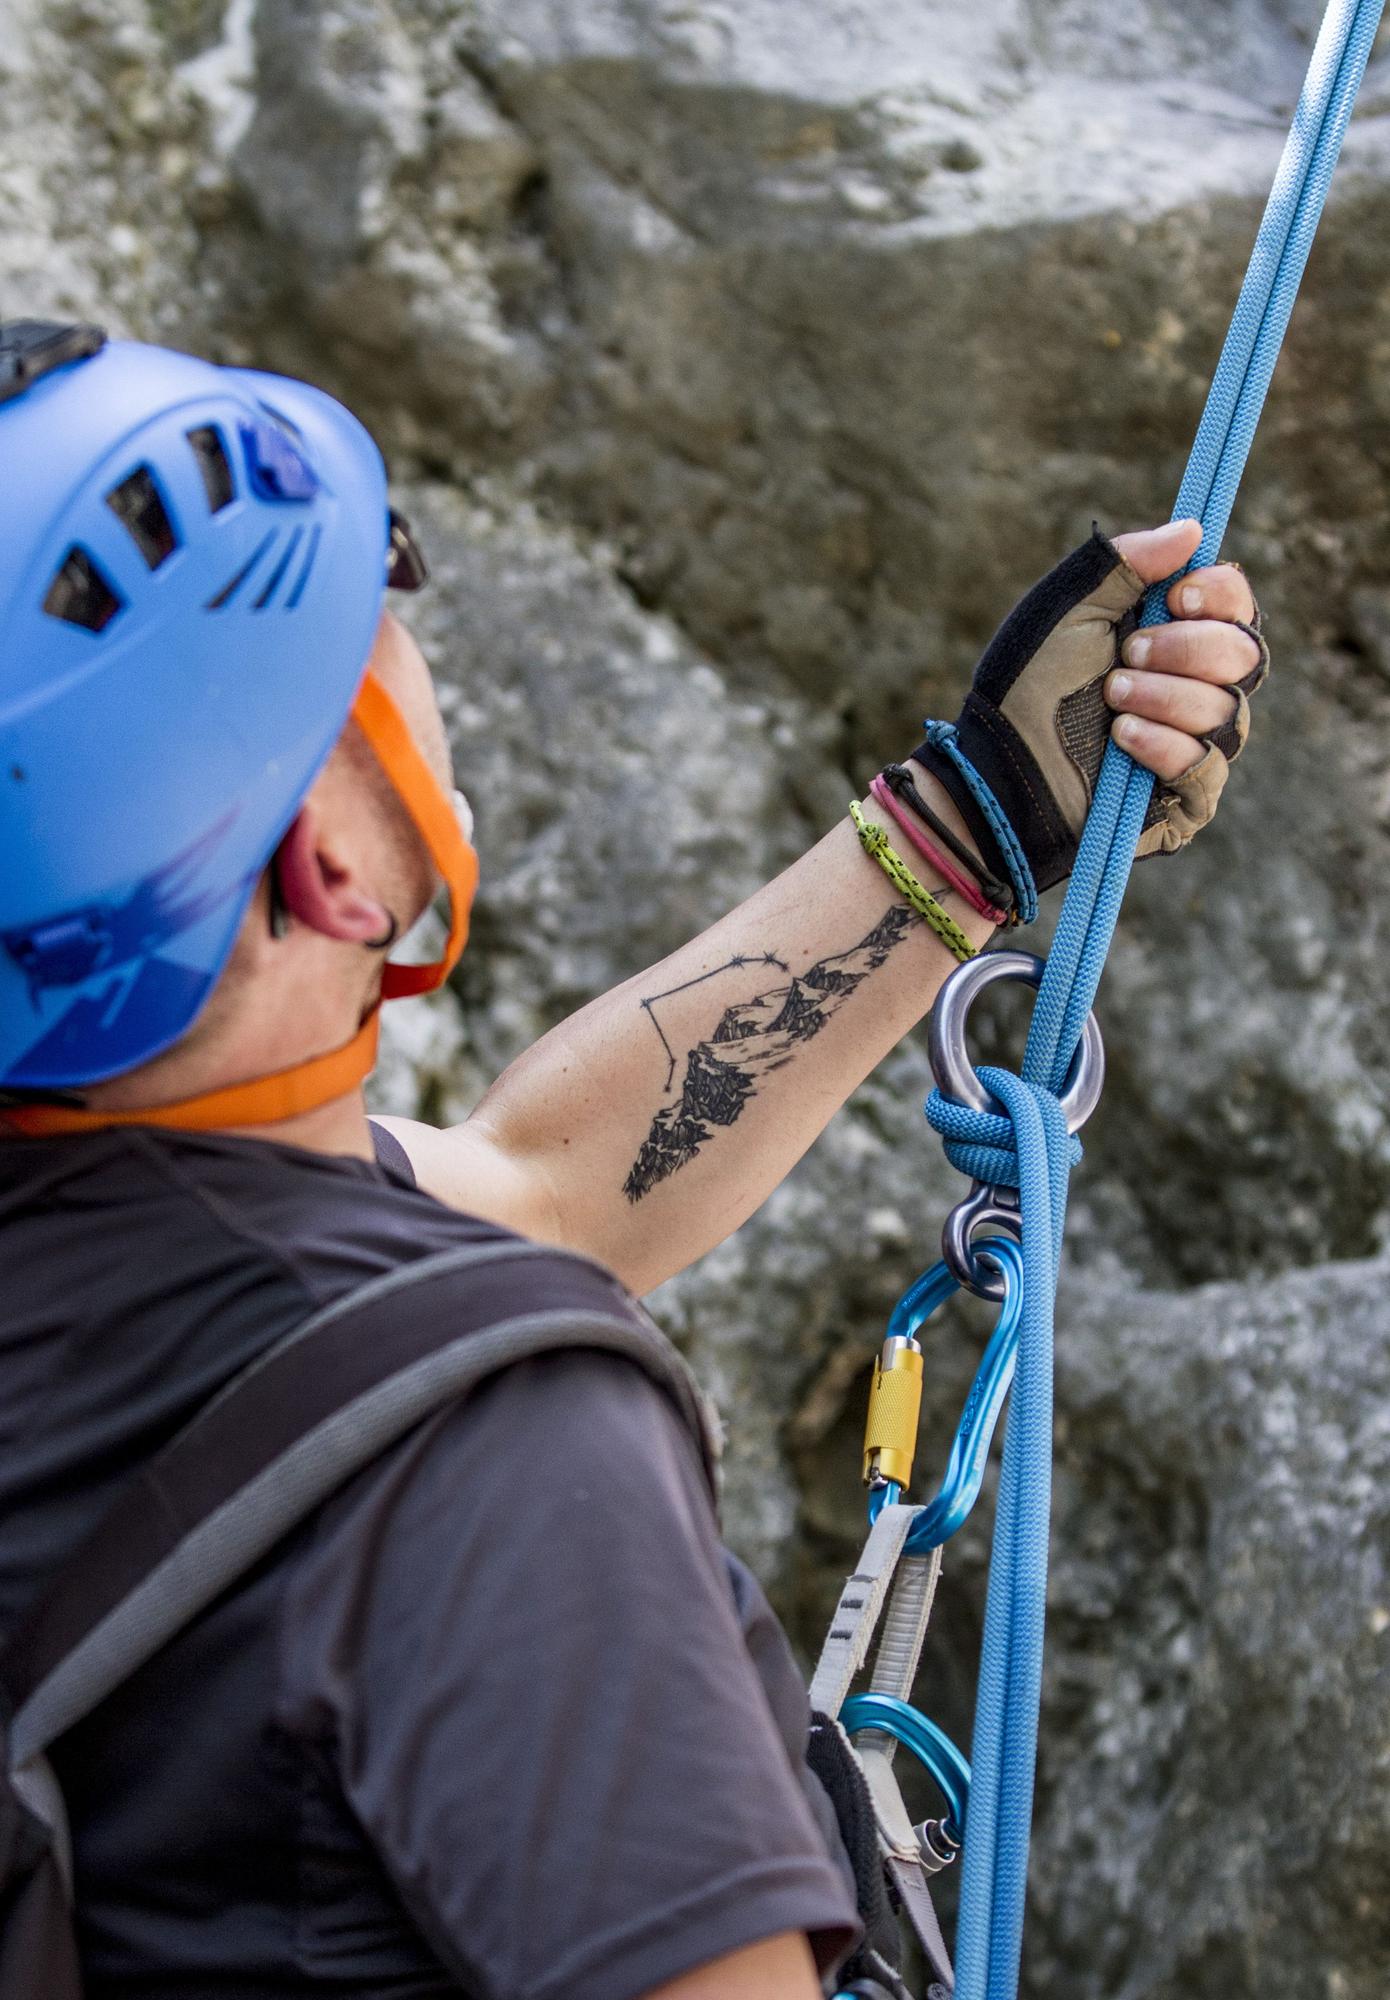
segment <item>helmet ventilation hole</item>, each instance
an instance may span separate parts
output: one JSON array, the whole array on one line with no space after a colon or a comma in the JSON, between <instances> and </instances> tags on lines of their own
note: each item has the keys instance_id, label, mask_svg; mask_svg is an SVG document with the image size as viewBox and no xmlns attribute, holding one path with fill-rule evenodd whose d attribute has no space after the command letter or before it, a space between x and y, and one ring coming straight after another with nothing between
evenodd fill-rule
<instances>
[{"instance_id":1,"label":"helmet ventilation hole","mask_svg":"<svg viewBox=\"0 0 1390 2000\"><path fill-rule=\"evenodd\" d=\"M221 610L230 604L264 556L278 539L276 531L272 529L265 534L244 564L214 596L207 601L205 610Z\"/></svg>"},{"instance_id":2,"label":"helmet ventilation hole","mask_svg":"<svg viewBox=\"0 0 1390 2000\"><path fill-rule=\"evenodd\" d=\"M196 427L185 434L198 462L211 512L219 512L235 499L235 484L230 462L220 430L215 426Z\"/></svg>"},{"instance_id":3,"label":"helmet ventilation hole","mask_svg":"<svg viewBox=\"0 0 1390 2000\"><path fill-rule=\"evenodd\" d=\"M156 570L177 548L178 540L151 470L147 465L143 465L107 494L107 503L126 528L150 570Z\"/></svg>"},{"instance_id":4,"label":"helmet ventilation hole","mask_svg":"<svg viewBox=\"0 0 1390 2000\"><path fill-rule=\"evenodd\" d=\"M75 545L69 550L50 585L43 604L44 613L95 633L102 632L122 607L122 600L86 551Z\"/></svg>"},{"instance_id":5,"label":"helmet ventilation hole","mask_svg":"<svg viewBox=\"0 0 1390 2000\"><path fill-rule=\"evenodd\" d=\"M283 581L302 536L302 529L296 528L290 536L287 544L259 595L254 599L253 608L258 611L266 608L271 602Z\"/></svg>"},{"instance_id":6,"label":"helmet ventilation hole","mask_svg":"<svg viewBox=\"0 0 1390 2000\"><path fill-rule=\"evenodd\" d=\"M311 529L305 556L285 602L284 609L291 612L298 607L308 585L318 551L322 530L320 525L316 524Z\"/></svg>"}]
</instances>

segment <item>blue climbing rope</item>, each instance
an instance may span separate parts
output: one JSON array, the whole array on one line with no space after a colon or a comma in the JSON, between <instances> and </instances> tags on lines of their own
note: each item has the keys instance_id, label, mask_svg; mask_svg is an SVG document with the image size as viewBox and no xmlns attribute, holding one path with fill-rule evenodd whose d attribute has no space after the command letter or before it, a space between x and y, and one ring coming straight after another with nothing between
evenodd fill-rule
<instances>
[{"instance_id":1,"label":"blue climbing rope","mask_svg":"<svg viewBox=\"0 0 1390 2000\"><path fill-rule=\"evenodd\" d=\"M1018 1984L1034 1782L1048 1556L1052 1447L1053 1310L1071 1165L1077 1153L1058 1103L1098 987L1153 788L1153 777L1112 744L1107 750L1034 1010L1021 1076L993 1067L978 1072L1000 1111L982 1112L932 1096L927 1109L953 1163L975 1178L1019 1190L1024 1274L1015 1368L996 1513L972 1750L956 1959L956 2000L1014 2000ZM1174 518L1197 518L1204 532L1189 567L1212 563L1218 554L1385 0L1330 0L1176 504ZM1166 623L1168 580L1146 593L1141 623Z\"/></svg>"},{"instance_id":2,"label":"blue climbing rope","mask_svg":"<svg viewBox=\"0 0 1390 2000\"><path fill-rule=\"evenodd\" d=\"M1177 499L1173 519L1197 518L1204 532L1189 567L1210 564L1218 555L1362 78L1382 17L1385 0L1330 0ZM1153 778L1113 744L1107 751L1033 1017L1022 1073L1060 1091L1096 992L1152 791ZM1144 602L1142 624L1167 623L1166 584L1151 587Z\"/></svg>"},{"instance_id":3,"label":"blue climbing rope","mask_svg":"<svg viewBox=\"0 0 1390 2000\"><path fill-rule=\"evenodd\" d=\"M1011 1125L1016 1168L990 1177L1019 1188L1026 1276L1015 1379L1001 1473L971 1759L972 1776L957 1939L957 2000L1011 2000L1017 1989L1033 1796L1050 1516L1053 1306L1069 1178L1068 1139L1057 1103L1098 986L1154 784L1151 776L1112 744L1107 751L1034 1011L1020 1078L992 1069L985 1080ZM1175 508L1175 518L1198 518L1204 531L1192 565L1211 563L1219 551L1352 108L1382 14L1385 0L1332 0L1323 24ZM1142 623L1166 622L1166 585L1146 596Z\"/></svg>"}]
</instances>

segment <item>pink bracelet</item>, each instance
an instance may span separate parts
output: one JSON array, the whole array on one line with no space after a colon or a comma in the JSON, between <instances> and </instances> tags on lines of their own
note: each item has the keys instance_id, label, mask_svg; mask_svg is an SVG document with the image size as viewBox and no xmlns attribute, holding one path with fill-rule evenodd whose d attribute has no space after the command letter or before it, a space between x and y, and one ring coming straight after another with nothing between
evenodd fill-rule
<instances>
[{"instance_id":1,"label":"pink bracelet","mask_svg":"<svg viewBox=\"0 0 1390 2000\"><path fill-rule=\"evenodd\" d=\"M989 903L978 885L949 861L928 837L909 812L896 797L880 774L873 779L870 789L871 795L880 807L890 814L920 853L931 863L947 885L959 893L973 909L997 926L1007 923L1008 913Z\"/></svg>"}]
</instances>

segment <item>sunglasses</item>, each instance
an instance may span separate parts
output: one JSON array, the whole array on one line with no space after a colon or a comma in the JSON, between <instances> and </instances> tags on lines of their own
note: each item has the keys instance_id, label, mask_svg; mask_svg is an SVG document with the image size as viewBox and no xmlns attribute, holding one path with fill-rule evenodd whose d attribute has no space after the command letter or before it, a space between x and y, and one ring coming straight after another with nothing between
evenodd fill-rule
<instances>
[{"instance_id":1,"label":"sunglasses","mask_svg":"<svg viewBox=\"0 0 1390 2000\"><path fill-rule=\"evenodd\" d=\"M422 588L428 579L428 569L423 555L408 523L398 511L393 508L389 510L389 539L386 560L386 582L389 589L413 592Z\"/></svg>"}]
</instances>

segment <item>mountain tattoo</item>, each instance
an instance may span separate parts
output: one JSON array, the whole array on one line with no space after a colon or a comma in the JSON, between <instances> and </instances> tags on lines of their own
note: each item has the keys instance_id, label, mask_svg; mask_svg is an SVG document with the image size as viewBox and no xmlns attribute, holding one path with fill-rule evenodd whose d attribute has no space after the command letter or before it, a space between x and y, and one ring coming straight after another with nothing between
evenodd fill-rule
<instances>
[{"instance_id":1,"label":"mountain tattoo","mask_svg":"<svg viewBox=\"0 0 1390 2000\"><path fill-rule=\"evenodd\" d=\"M661 1001L717 975L753 964L767 964L789 973L786 982L725 1009L712 1035L689 1052L679 1093L658 1111L622 1189L632 1205L694 1158L717 1128L734 1125L762 1080L790 1062L799 1047L821 1031L869 975L883 965L889 955L920 919L911 909L895 904L854 948L822 959L799 975L791 975L784 962L772 954L737 957L710 973L640 1002L668 1055L667 1089L673 1084L677 1060L654 1012Z\"/></svg>"}]
</instances>

